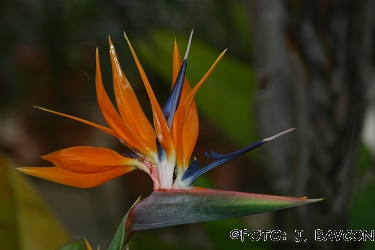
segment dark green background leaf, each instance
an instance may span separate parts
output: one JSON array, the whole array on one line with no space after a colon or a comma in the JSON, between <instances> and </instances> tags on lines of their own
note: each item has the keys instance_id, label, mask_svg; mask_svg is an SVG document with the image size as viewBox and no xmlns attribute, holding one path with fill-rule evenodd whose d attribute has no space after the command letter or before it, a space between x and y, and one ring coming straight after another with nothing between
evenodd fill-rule
<instances>
[{"instance_id":1,"label":"dark green background leaf","mask_svg":"<svg viewBox=\"0 0 375 250\"><path fill-rule=\"evenodd\" d=\"M56 249L69 240L69 236L63 227L62 227L34 189L19 172L17 172L0 154L0 204L1 208L0 219L0 240L2 249L22 250L35 249Z\"/></svg>"}]
</instances>

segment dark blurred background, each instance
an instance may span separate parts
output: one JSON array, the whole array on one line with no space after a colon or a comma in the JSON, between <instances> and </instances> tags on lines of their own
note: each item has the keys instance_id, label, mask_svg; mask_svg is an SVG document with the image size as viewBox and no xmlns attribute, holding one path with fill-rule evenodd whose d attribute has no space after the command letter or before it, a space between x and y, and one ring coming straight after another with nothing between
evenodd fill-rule
<instances>
[{"instance_id":1,"label":"dark blurred background","mask_svg":"<svg viewBox=\"0 0 375 250\"><path fill-rule=\"evenodd\" d=\"M95 88L83 72L94 79L95 67L95 47L99 48L103 78L108 92L113 96L108 50L108 35L113 40L124 71L131 83L146 113L152 118L147 96L123 35L124 30L133 44L160 103L164 103L168 95L171 82L172 41L176 38L181 50L185 50L189 33L194 27L194 34L187 73L190 84L195 85L222 50L230 49L196 96L200 118L200 134L194 154L203 166L211 161L202 153L212 149L220 153L231 152L253 142L292 127L297 130L217 169L197 181L196 185L237 191L316 198L325 197L324 201L311 205L237 219L183 226L137 233L131 241L131 249L153 248L177 249L225 249L229 247L266 249L270 248L307 249L357 248L370 249L372 242L331 242L316 242L313 237L315 229L330 230L348 229L375 230L375 217L371 211L375 206L375 92L373 63L375 2L368 0L290 1L272 0L267 1L189 0L58 1L18 0L0 3L0 154L12 161L14 166L49 166L38 157L61 148L83 145L104 146L122 152L126 149L114 138L83 124L31 108L36 105L105 124L96 103ZM138 170L92 189L76 189L29 177L50 208L72 236L85 236L92 246L107 247L120 221L133 202L140 196L145 197L152 192L152 183L147 175ZM235 227L254 229L279 229L288 233L287 241L278 242L236 242L229 239L229 231ZM293 239L295 230L304 230L309 242L296 244Z\"/></svg>"}]
</instances>

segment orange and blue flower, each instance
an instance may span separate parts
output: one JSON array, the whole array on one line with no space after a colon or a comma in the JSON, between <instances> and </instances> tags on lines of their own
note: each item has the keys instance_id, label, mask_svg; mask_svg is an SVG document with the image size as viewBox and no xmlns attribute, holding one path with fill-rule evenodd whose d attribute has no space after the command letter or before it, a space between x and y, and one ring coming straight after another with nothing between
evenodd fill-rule
<instances>
[{"instance_id":1,"label":"orange and blue flower","mask_svg":"<svg viewBox=\"0 0 375 250\"><path fill-rule=\"evenodd\" d=\"M109 39L109 49L113 80L113 85L117 109L112 104L103 85L98 50L96 50L96 72L95 81L97 100L100 109L108 126L104 126L76 117L39 107L37 108L81 122L103 131L117 138L122 144L130 149L131 153L124 155L107 148L83 146L67 148L53 152L41 157L55 165L51 167L27 167L17 168L23 173L66 185L83 188L93 187L134 170L139 169L147 173L153 181L154 191L149 197L135 204L124 219L126 242L135 231L181 224L235 217L268 211L315 202L320 199L310 200L303 198L294 198L252 194L200 188L192 186L193 182L203 174L210 170L260 146L273 139L292 130L290 129L271 137L262 140L230 154L219 154L213 151L206 156L215 159L212 163L200 169L196 159L190 159L198 137L199 125L197 109L194 99L195 94L211 73L226 51L221 53L208 71L195 86L191 88L186 77L187 60L193 32L192 31L185 55L181 60L179 49L175 41L173 51L173 79L171 93L163 108L159 105L146 75L127 36L125 36L147 92L151 104L153 117L153 126L147 119L132 88L121 67L111 39ZM188 210L183 218L176 219L181 209Z\"/></svg>"}]
</instances>

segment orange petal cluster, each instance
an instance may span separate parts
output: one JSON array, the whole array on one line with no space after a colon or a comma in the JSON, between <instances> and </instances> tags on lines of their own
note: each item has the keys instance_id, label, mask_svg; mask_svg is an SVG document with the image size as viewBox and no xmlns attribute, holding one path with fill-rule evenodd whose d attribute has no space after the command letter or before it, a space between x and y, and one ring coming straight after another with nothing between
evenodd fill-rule
<instances>
[{"instance_id":1,"label":"orange petal cluster","mask_svg":"<svg viewBox=\"0 0 375 250\"><path fill-rule=\"evenodd\" d=\"M109 51L112 68L113 85L117 109L113 105L103 85L98 49L96 51L96 70L95 81L97 100L101 112L108 126L104 126L73 116L39 107L36 108L81 122L101 130L115 137L124 145L133 151L132 156L126 157L110 149L86 146L63 149L41 157L52 163L54 167L29 167L17 168L23 173L70 186L86 188L95 186L136 169L140 169L149 174L154 183L154 189L182 188L181 183L181 178L189 163L198 136L199 124L197 110L194 100L194 95L212 71L225 52L221 54L208 71L192 90L185 76L180 101L170 126L155 96L149 81L131 44L127 36L124 35L136 64L150 100L153 116L153 127L147 119L131 86L122 69L113 44L109 38ZM182 62L176 41L173 50L173 85L177 76ZM161 158L159 150L164 150L165 155ZM174 180L174 173L177 168L177 175Z\"/></svg>"}]
</instances>

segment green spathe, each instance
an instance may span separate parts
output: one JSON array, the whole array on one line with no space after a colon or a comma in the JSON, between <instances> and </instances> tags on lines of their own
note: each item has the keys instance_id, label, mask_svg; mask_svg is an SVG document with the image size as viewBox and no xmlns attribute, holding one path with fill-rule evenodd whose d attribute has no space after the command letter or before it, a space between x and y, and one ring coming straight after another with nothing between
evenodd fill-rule
<instances>
[{"instance_id":1,"label":"green spathe","mask_svg":"<svg viewBox=\"0 0 375 250\"><path fill-rule=\"evenodd\" d=\"M177 225L194 223L231 218L244 216L287 208L306 204L323 200L321 199L311 199L286 197L258 194L199 188L193 188L191 189L177 189L154 191L150 196L131 208L129 212L128 223L134 231L153 229Z\"/></svg>"}]
</instances>

